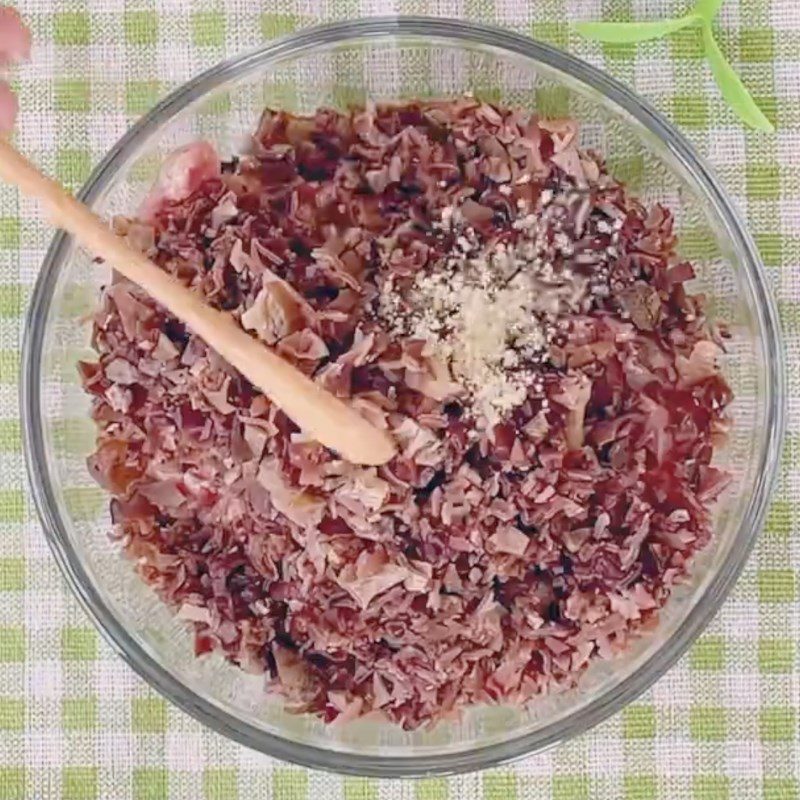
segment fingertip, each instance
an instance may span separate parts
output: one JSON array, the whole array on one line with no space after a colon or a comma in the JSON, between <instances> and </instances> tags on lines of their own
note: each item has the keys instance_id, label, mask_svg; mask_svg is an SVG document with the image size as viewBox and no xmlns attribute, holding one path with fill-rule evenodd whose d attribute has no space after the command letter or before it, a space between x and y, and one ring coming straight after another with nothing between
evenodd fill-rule
<instances>
[{"instance_id":1,"label":"fingertip","mask_svg":"<svg viewBox=\"0 0 800 800\"><path fill-rule=\"evenodd\" d=\"M15 64L29 59L31 52L31 33L17 10L6 6L0 6L0 64L6 65Z\"/></svg>"}]
</instances>

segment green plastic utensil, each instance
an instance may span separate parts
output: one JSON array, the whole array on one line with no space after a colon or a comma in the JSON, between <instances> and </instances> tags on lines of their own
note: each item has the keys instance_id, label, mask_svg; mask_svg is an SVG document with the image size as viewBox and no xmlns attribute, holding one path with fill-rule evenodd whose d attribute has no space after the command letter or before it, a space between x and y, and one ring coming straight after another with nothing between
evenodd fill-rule
<instances>
[{"instance_id":1,"label":"green plastic utensil","mask_svg":"<svg viewBox=\"0 0 800 800\"><path fill-rule=\"evenodd\" d=\"M588 39L611 43L632 43L661 38L687 27L697 27L701 28L704 52L712 73L724 99L744 122L755 129L768 132L774 131L774 127L757 105L737 74L725 58L714 37L712 23L724 0L698 0L693 9L684 16L648 22L582 22L575 25L576 32Z\"/></svg>"}]
</instances>

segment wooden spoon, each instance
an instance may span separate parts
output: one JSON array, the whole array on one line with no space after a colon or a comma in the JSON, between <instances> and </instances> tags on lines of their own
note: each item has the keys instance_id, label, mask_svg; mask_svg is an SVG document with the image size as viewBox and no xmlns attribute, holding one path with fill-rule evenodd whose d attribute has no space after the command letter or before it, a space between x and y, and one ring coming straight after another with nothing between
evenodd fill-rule
<instances>
[{"instance_id":1,"label":"wooden spoon","mask_svg":"<svg viewBox=\"0 0 800 800\"><path fill-rule=\"evenodd\" d=\"M0 177L19 188L23 194L38 199L49 214L53 223L71 234L90 252L108 263L124 276L144 289L147 293L184 323L265 394L305 432L352 463L370 465L380 465L390 460L397 450L388 432L376 428L345 402L334 396L241 329L230 315L210 307L195 294L113 233L99 217L56 182L46 176L11 144L0 136Z\"/></svg>"}]
</instances>

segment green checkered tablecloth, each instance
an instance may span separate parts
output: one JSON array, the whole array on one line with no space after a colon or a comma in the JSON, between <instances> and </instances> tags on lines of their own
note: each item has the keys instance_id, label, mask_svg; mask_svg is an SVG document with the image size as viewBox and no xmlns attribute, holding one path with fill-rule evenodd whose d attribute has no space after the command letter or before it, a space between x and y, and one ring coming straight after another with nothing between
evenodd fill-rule
<instances>
[{"instance_id":1,"label":"green checkered tablecloth","mask_svg":"<svg viewBox=\"0 0 800 800\"><path fill-rule=\"evenodd\" d=\"M22 316L50 235L32 206L8 188L0 187L0 787L0 800L41 799L227 800L231 798L382 800L477 800L625 798L800 800L800 643L800 310L800 3L796 0L725 0L718 23L720 43L778 130L771 135L747 132L720 99L703 60L696 30L644 46L601 46L582 41L569 29L569 22L584 19L649 19L686 12L684 0L197 0L25 0L19 5L34 32L33 62L19 73L21 148L74 187L132 121L165 92L216 61L294 29L323 21L392 12L451 16L498 24L546 40L592 61L629 84L674 120L709 159L742 209L759 244L783 313L789 362L790 430L775 504L753 557L724 609L685 659L636 703L592 732L555 750L494 771L448 779L407 782L342 778L295 768L247 750L209 732L157 696L106 647L68 592L49 553L34 511L24 475L17 393Z\"/></svg>"}]
</instances>

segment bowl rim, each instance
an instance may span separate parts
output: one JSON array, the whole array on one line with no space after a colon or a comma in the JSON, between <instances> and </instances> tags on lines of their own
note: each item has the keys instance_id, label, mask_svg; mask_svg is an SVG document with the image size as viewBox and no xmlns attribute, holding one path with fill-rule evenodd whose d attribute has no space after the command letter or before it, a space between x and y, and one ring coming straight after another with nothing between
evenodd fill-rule
<instances>
[{"instance_id":1,"label":"bowl rim","mask_svg":"<svg viewBox=\"0 0 800 800\"><path fill-rule=\"evenodd\" d=\"M740 546L733 549L677 632L620 684L613 686L568 718L508 740L455 753L400 756L367 755L326 750L264 731L210 703L171 675L124 630L89 581L77 553L70 546L48 471L42 419L41 374L45 324L59 269L70 248L70 237L59 231L51 242L34 288L25 321L21 365L20 398L26 466L35 505L50 548L70 588L103 637L130 667L166 698L216 732L271 756L311 768L381 778L395 778L457 773L490 767L551 747L593 727L638 697L672 666L716 614L743 568L764 520L778 468L785 424L785 376L779 317L757 249L733 205L703 158L674 126L625 85L577 57L527 37L500 28L456 20L414 16L388 16L339 22L307 28L215 65L173 91L133 125L104 156L78 195L89 205L100 197L121 163L134 150L140 136L169 119L177 111L246 70L327 45L392 37L421 37L454 43L477 44L531 59L569 75L614 102L669 147L672 154L693 177L741 256L743 273L757 304L753 312L763 333L766 358L764 441L752 500L735 533Z\"/></svg>"}]
</instances>

